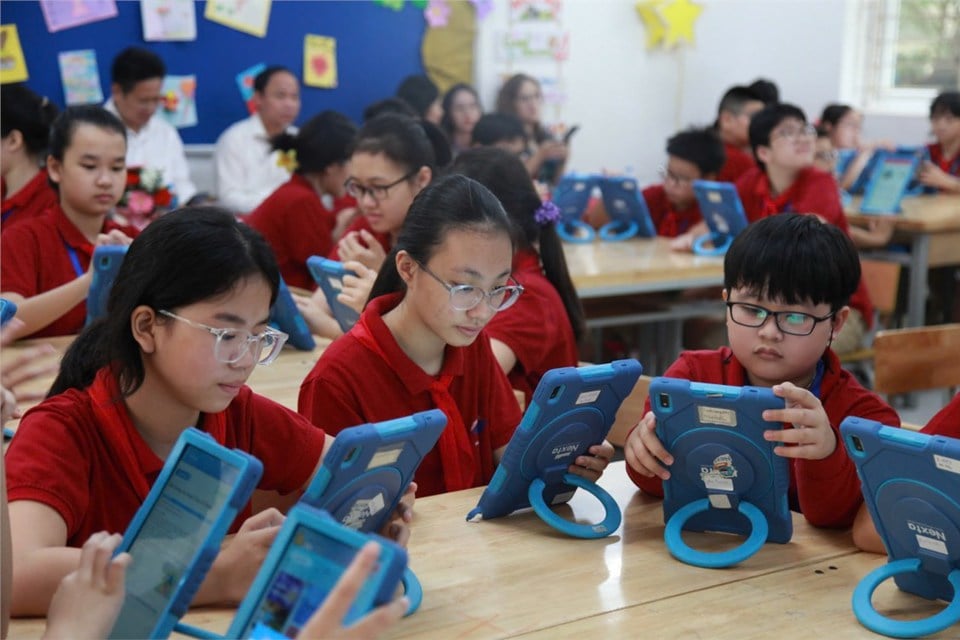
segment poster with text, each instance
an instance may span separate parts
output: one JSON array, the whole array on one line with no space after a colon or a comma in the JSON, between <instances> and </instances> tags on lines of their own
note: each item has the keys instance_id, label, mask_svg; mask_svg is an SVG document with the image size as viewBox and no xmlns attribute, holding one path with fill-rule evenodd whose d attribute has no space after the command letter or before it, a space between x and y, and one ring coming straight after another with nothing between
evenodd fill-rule
<instances>
[{"instance_id":1,"label":"poster with text","mask_svg":"<svg viewBox=\"0 0 960 640\"><path fill-rule=\"evenodd\" d=\"M95 50L90 49L86 50L65 51L58 54L58 60L66 105L100 104L104 99L100 83Z\"/></svg>"}]
</instances>

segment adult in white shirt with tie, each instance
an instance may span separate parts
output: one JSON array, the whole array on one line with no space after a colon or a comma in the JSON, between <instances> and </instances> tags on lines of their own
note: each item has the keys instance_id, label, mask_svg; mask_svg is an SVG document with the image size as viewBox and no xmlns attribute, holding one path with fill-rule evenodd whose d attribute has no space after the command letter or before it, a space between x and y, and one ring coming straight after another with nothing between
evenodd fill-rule
<instances>
[{"instance_id":1,"label":"adult in white shirt with tie","mask_svg":"<svg viewBox=\"0 0 960 640\"><path fill-rule=\"evenodd\" d=\"M128 167L142 167L161 170L164 181L170 188L180 205L185 205L198 191L191 180L182 141L176 129L157 112L162 99L161 92L163 80L166 73L165 65L159 56L145 48L131 47L120 52L113 61L111 72L111 97L103 106L119 117L126 128L127 140L126 162Z\"/></svg>"},{"instance_id":2,"label":"adult in white shirt with tie","mask_svg":"<svg viewBox=\"0 0 960 640\"><path fill-rule=\"evenodd\" d=\"M272 139L283 132L297 132L292 126L300 111L299 83L292 72L281 66L270 66L254 78L254 103L256 110L251 116L230 126L218 139L215 149L217 192L220 203L240 214L246 214L254 209L275 190L290 178L290 172L279 160L279 152L272 150Z\"/></svg>"}]
</instances>

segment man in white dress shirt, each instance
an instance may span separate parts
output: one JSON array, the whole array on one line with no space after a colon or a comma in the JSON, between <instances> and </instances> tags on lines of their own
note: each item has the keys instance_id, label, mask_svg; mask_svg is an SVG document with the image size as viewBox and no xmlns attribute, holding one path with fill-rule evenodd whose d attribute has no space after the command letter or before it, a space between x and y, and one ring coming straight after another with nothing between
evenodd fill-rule
<instances>
[{"instance_id":1,"label":"man in white dress shirt","mask_svg":"<svg viewBox=\"0 0 960 640\"><path fill-rule=\"evenodd\" d=\"M182 141L176 129L157 112L162 98L161 89L166 70L163 61L155 54L147 49L131 47L120 52L113 61L111 72L111 97L104 106L121 119L127 129L127 165L131 167L137 166L161 170L164 181L171 189L179 205L185 205L198 191L191 180Z\"/></svg>"},{"instance_id":2,"label":"man in white dress shirt","mask_svg":"<svg viewBox=\"0 0 960 640\"><path fill-rule=\"evenodd\" d=\"M290 172L279 160L279 152L272 150L271 139L285 131L296 132L292 124L297 118L300 108L299 84L294 74L284 67L271 66L257 75L254 81L254 103L257 109L249 118L233 124L218 139L215 150L217 192L220 203L240 214L249 213L275 190L290 178Z\"/></svg>"}]
</instances>

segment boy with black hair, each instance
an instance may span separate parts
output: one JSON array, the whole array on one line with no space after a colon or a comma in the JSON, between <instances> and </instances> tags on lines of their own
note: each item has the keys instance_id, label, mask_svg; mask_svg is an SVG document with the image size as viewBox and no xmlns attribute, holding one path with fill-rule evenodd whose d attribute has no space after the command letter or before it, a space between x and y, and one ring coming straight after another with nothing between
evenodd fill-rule
<instances>
[{"instance_id":1,"label":"boy with black hair","mask_svg":"<svg viewBox=\"0 0 960 640\"><path fill-rule=\"evenodd\" d=\"M766 105L774 104L780 101L779 96L779 88L773 81L763 78L758 78L747 87Z\"/></svg>"},{"instance_id":2,"label":"boy with black hair","mask_svg":"<svg viewBox=\"0 0 960 640\"><path fill-rule=\"evenodd\" d=\"M772 427L763 435L767 441L782 443L774 453L790 459L789 502L792 510L799 511L815 527L850 527L863 500L854 465L845 452L838 428L844 418L853 415L899 426L898 414L877 396L860 385L852 374L842 369L831 345L850 314L847 304L860 279L859 256L849 237L837 228L808 215L782 214L755 222L737 236L725 256L723 297L727 307L727 328L730 346L711 351L686 351L663 375L705 383L772 387L774 394L785 399L785 409L764 412ZM648 400L644 417L628 436L625 451L628 473L641 490L662 497L662 480L670 478L670 467L676 461L655 435L655 419Z\"/></svg>"},{"instance_id":3,"label":"boy with black hair","mask_svg":"<svg viewBox=\"0 0 960 640\"><path fill-rule=\"evenodd\" d=\"M111 96L103 107L120 118L126 128L127 144L126 163L128 167L140 167L159 170L164 183L169 185L179 204L185 204L198 192L191 180L182 141L176 129L157 113L162 98L161 91L166 69L162 59L150 50L137 47L130 47L123 50L114 58L111 69Z\"/></svg>"},{"instance_id":4,"label":"boy with black hair","mask_svg":"<svg viewBox=\"0 0 960 640\"><path fill-rule=\"evenodd\" d=\"M527 144L526 134L521 120L512 114L493 112L483 114L474 127L472 134L472 146L491 146L498 147L516 155L520 154L526 150Z\"/></svg>"},{"instance_id":5,"label":"boy with black hair","mask_svg":"<svg viewBox=\"0 0 960 640\"><path fill-rule=\"evenodd\" d=\"M724 147L714 130L692 128L676 134L667 141L666 150L668 157L667 165L662 172L663 183L647 187L642 193L659 236L674 237L687 232L703 219L691 183L696 179L714 180L725 161Z\"/></svg>"},{"instance_id":6,"label":"boy with black hair","mask_svg":"<svg viewBox=\"0 0 960 640\"><path fill-rule=\"evenodd\" d=\"M406 102L416 113L419 118L435 125L439 125L443 112L440 93L435 83L428 77L424 75L411 75L404 78L396 91L396 97Z\"/></svg>"},{"instance_id":7,"label":"boy with black hair","mask_svg":"<svg viewBox=\"0 0 960 640\"><path fill-rule=\"evenodd\" d=\"M762 99L749 88L744 86L733 86L725 92L718 106L718 114L714 127L724 145L726 157L726 161L716 177L719 182L735 182L743 173L754 167L754 161L750 154L748 129L752 116L765 107Z\"/></svg>"},{"instance_id":8,"label":"boy with black hair","mask_svg":"<svg viewBox=\"0 0 960 640\"><path fill-rule=\"evenodd\" d=\"M960 91L948 91L938 95L930 105L930 120L933 134L937 142L927 146L931 161L923 163L918 175L919 181L925 185L950 193L960 193Z\"/></svg>"}]
</instances>

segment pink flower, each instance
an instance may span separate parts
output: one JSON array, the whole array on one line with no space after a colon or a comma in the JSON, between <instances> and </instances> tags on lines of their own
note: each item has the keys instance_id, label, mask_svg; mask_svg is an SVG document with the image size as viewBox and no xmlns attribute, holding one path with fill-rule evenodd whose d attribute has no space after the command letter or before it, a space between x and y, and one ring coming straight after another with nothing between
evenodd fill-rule
<instances>
[{"instance_id":1,"label":"pink flower","mask_svg":"<svg viewBox=\"0 0 960 640\"><path fill-rule=\"evenodd\" d=\"M155 204L152 196L142 191L130 191L127 195L127 207L132 214L139 215L147 215L153 211Z\"/></svg>"}]
</instances>

